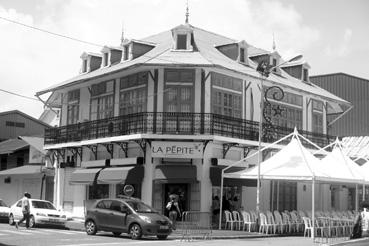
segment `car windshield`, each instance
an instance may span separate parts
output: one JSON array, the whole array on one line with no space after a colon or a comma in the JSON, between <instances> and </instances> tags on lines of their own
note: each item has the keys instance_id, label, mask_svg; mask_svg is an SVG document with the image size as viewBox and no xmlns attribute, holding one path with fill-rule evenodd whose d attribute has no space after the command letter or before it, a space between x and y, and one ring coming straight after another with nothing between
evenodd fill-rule
<instances>
[{"instance_id":1,"label":"car windshield","mask_svg":"<svg viewBox=\"0 0 369 246\"><path fill-rule=\"evenodd\" d=\"M56 209L50 202L40 201L32 201L32 204L33 208L45 209L56 210Z\"/></svg>"},{"instance_id":2,"label":"car windshield","mask_svg":"<svg viewBox=\"0 0 369 246\"><path fill-rule=\"evenodd\" d=\"M133 201L127 201L127 202L131 208L137 212L142 213L157 213L157 211L149 206L141 202Z\"/></svg>"},{"instance_id":3,"label":"car windshield","mask_svg":"<svg viewBox=\"0 0 369 246\"><path fill-rule=\"evenodd\" d=\"M0 206L3 207L7 207L7 206L1 199L0 201Z\"/></svg>"}]
</instances>

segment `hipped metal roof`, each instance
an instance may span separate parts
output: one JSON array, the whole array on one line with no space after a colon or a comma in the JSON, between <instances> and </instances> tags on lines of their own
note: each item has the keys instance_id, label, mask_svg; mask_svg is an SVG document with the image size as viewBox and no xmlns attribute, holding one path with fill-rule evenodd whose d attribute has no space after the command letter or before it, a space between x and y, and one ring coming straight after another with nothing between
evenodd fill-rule
<instances>
[{"instance_id":1,"label":"hipped metal roof","mask_svg":"<svg viewBox=\"0 0 369 246\"><path fill-rule=\"evenodd\" d=\"M156 44L154 48L149 51L145 54L132 60L124 61L109 67L104 67L88 73L84 73L58 84L52 86L36 93L37 96L73 85L84 82L97 77L115 73L138 66L179 66L177 65L193 67L197 66L204 67L217 67L230 70L242 74L257 78L260 78L260 74L256 70L256 65L250 60L250 65L245 65L231 59L220 52L216 47L222 45L232 43L237 43L237 41L190 25L187 26L193 30L193 37L198 51L193 52L173 50L173 35L171 30L166 31L143 39L142 41ZM350 103L315 85L305 83L300 80L293 77L282 71L282 76L270 74L268 81L280 85L298 89L310 93L323 97L330 100L349 105ZM263 53L264 50L251 46L248 48L249 56L259 53Z\"/></svg>"}]
</instances>

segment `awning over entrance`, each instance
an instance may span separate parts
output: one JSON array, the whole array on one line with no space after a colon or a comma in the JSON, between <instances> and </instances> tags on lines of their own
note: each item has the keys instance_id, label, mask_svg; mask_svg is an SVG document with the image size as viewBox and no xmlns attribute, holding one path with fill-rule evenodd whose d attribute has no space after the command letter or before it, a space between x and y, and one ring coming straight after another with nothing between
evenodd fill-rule
<instances>
[{"instance_id":1,"label":"awning over entrance","mask_svg":"<svg viewBox=\"0 0 369 246\"><path fill-rule=\"evenodd\" d=\"M43 165L26 165L24 166L18 167L5 170L0 172L0 176L20 175L38 175L47 174L45 175L50 176L54 175L54 174L53 170L46 169Z\"/></svg>"},{"instance_id":2,"label":"awning over entrance","mask_svg":"<svg viewBox=\"0 0 369 246\"><path fill-rule=\"evenodd\" d=\"M100 171L97 181L100 184L118 184L120 183L125 184L123 183L130 184L139 184L142 182L144 175L144 168L141 164L136 166L124 167L118 167L106 168Z\"/></svg>"},{"instance_id":3,"label":"awning over entrance","mask_svg":"<svg viewBox=\"0 0 369 246\"><path fill-rule=\"evenodd\" d=\"M167 164L169 165L160 165L156 167L155 174L155 180L156 182L167 183L190 183L197 182L197 171L196 166L192 165L173 165Z\"/></svg>"},{"instance_id":4,"label":"awning over entrance","mask_svg":"<svg viewBox=\"0 0 369 246\"><path fill-rule=\"evenodd\" d=\"M101 169L102 168L94 168L90 169L80 169L73 172L71 176L70 182L71 184L82 185L92 185L94 181L96 176Z\"/></svg>"},{"instance_id":5,"label":"awning over entrance","mask_svg":"<svg viewBox=\"0 0 369 246\"><path fill-rule=\"evenodd\" d=\"M244 186L255 187L258 185L257 184L256 180L250 179L243 179L229 178L225 178L224 181L224 186ZM214 166L210 167L210 179L212 183L213 186L220 186L221 184L221 177L222 169L226 168L228 166L221 165L217 165L219 166ZM227 168L226 173L230 172L234 172L241 171L245 169L244 167L232 167L228 169Z\"/></svg>"}]
</instances>

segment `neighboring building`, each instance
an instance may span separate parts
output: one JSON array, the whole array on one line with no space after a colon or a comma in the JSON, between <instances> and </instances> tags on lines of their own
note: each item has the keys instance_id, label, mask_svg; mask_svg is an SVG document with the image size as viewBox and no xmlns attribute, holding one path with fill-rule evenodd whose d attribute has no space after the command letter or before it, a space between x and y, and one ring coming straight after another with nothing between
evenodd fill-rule
<instances>
[{"instance_id":1,"label":"neighboring building","mask_svg":"<svg viewBox=\"0 0 369 246\"><path fill-rule=\"evenodd\" d=\"M344 99L352 103L353 108L345 114L339 120L329 127L329 134L343 137L352 136L368 136L369 134L369 84L369 80L343 73L334 73L332 74L318 75L310 77L311 82Z\"/></svg>"},{"instance_id":2,"label":"neighboring building","mask_svg":"<svg viewBox=\"0 0 369 246\"><path fill-rule=\"evenodd\" d=\"M40 196L52 201L53 193L53 172L48 170L44 169L45 163L45 157L46 151L43 150L43 139L44 131L51 126L41 121L36 119L18 110L0 112L0 197L9 204L11 204L21 197L24 191L28 191L35 197L40 198ZM43 193L41 195L41 189Z\"/></svg>"},{"instance_id":3,"label":"neighboring building","mask_svg":"<svg viewBox=\"0 0 369 246\"><path fill-rule=\"evenodd\" d=\"M45 156L46 152L43 148L43 138L37 137L21 137L18 139L9 139L0 143L0 197L9 204L12 204L22 197L25 191L27 191L35 198L39 198L52 201L53 198L54 176L53 170L45 168Z\"/></svg>"},{"instance_id":4,"label":"neighboring building","mask_svg":"<svg viewBox=\"0 0 369 246\"><path fill-rule=\"evenodd\" d=\"M38 92L37 96L53 92L48 101L61 108L61 126L45 131L45 146L56 168L54 203L60 208L71 208L74 215L83 215L85 200L106 197L115 197L128 188L134 188L134 195L163 212L169 193L175 193L179 196L182 210L210 211L213 196L220 195L220 177L222 168L254 152L258 145L258 127L260 115L261 89L261 77L256 69L263 61L275 67L268 78L263 81L265 91L276 85L284 89L284 98L280 102L268 94L268 100L272 106L266 105L265 116L273 122L272 132L264 122L263 146L292 132L296 126L304 136L324 147L332 137L326 135L326 114L342 114L350 107L350 103L309 82L308 74L309 66L306 62L285 62L277 52L270 52L256 48L243 41L238 41L189 25L185 24L141 40L125 40L121 47L104 47L101 54L83 53L81 74L64 82ZM279 209L309 209L311 205L303 195L307 185L294 182L280 182L280 192L274 195L279 202ZM224 195L229 199L237 198L239 205L247 209L255 209L256 182L248 180L231 180L225 179ZM271 202L271 182L263 181L261 198L262 210L275 208ZM328 205L317 205L317 209L329 209ZM247 165L255 165L258 158L253 158ZM321 197L330 202L330 197L325 197L320 193Z\"/></svg>"},{"instance_id":5,"label":"neighboring building","mask_svg":"<svg viewBox=\"0 0 369 246\"><path fill-rule=\"evenodd\" d=\"M18 136L43 136L45 129L51 126L26 114L18 110L11 110L13 111L0 112L0 141L3 141L7 139L18 138Z\"/></svg>"}]
</instances>

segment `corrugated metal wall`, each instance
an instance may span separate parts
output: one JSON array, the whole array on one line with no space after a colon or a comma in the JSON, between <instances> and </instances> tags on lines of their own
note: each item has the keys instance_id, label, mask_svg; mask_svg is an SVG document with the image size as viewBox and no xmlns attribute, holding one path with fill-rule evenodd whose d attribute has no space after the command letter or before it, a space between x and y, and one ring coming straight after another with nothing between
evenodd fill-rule
<instances>
[{"instance_id":1,"label":"corrugated metal wall","mask_svg":"<svg viewBox=\"0 0 369 246\"><path fill-rule=\"evenodd\" d=\"M5 114L0 116L0 139L5 139L16 138L20 136L44 135L44 132L45 126L30 119L22 115L15 112L13 113ZM24 127L8 126L6 124L7 121L11 122L24 123Z\"/></svg>"},{"instance_id":2,"label":"corrugated metal wall","mask_svg":"<svg viewBox=\"0 0 369 246\"><path fill-rule=\"evenodd\" d=\"M310 77L311 82L352 103L354 107L353 109L332 125L327 134L341 136L369 136L369 80L364 79L341 73L333 74L314 76Z\"/></svg>"}]
</instances>

